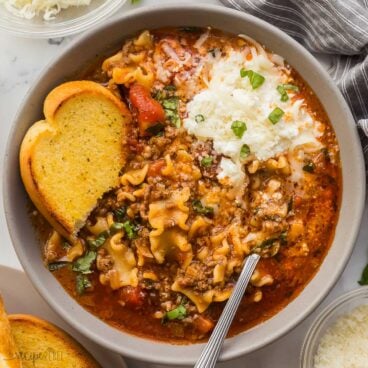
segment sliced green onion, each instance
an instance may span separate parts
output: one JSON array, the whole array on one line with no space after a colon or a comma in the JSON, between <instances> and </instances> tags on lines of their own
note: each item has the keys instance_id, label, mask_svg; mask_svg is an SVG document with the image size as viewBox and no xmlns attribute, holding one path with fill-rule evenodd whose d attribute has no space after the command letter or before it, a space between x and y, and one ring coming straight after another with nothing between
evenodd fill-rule
<instances>
[{"instance_id":1,"label":"sliced green onion","mask_svg":"<svg viewBox=\"0 0 368 368\"><path fill-rule=\"evenodd\" d=\"M279 92L281 96L280 100L283 102L286 102L289 98L287 93L284 87L282 86L284 85L278 85L277 87L277 91Z\"/></svg>"},{"instance_id":2,"label":"sliced green onion","mask_svg":"<svg viewBox=\"0 0 368 368\"><path fill-rule=\"evenodd\" d=\"M193 209L198 213L200 214L209 215L213 214L214 211L214 207L204 206L201 201L197 199L192 202Z\"/></svg>"},{"instance_id":3,"label":"sliced green onion","mask_svg":"<svg viewBox=\"0 0 368 368\"><path fill-rule=\"evenodd\" d=\"M247 144L243 144L240 151L240 158L243 159L247 157L250 153L250 148Z\"/></svg>"},{"instance_id":4,"label":"sliced green onion","mask_svg":"<svg viewBox=\"0 0 368 368\"><path fill-rule=\"evenodd\" d=\"M95 250L102 246L105 242L109 236L109 234L106 230L98 235L96 239L88 242L91 249Z\"/></svg>"},{"instance_id":5,"label":"sliced green onion","mask_svg":"<svg viewBox=\"0 0 368 368\"><path fill-rule=\"evenodd\" d=\"M244 133L247 129L246 123L242 121L237 120L232 123L231 128L233 132L238 138L242 138L242 137Z\"/></svg>"},{"instance_id":6,"label":"sliced green onion","mask_svg":"<svg viewBox=\"0 0 368 368\"><path fill-rule=\"evenodd\" d=\"M203 115L202 114L198 114L195 116L195 120L197 123L201 123L205 121L205 119Z\"/></svg>"},{"instance_id":7,"label":"sliced green onion","mask_svg":"<svg viewBox=\"0 0 368 368\"><path fill-rule=\"evenodd\" d=\"M185 318L187 313L186 309L183 305L179 305L178 307L170 311L166 312L164 318L168 320L181 320Z\"/></svg>"},{"instance_id":8,"label":"sliced green onion","mask_svg":"<svg viewBox=\"0 0 368 368\"><path fill-rule=\"evenodd\" d=\"M285 90L291 90L297 92L299 92L299 87L295 85L289 84L284 84L282 85Z\"/></svg>"},{"instance_id":9,"label":"sliced green onion","mask_svg":"<svg viewBox=\"0 0 368 368\"><path fill-rule=\"evenodd\" d=\"M118 221L122 221L124 218L126 214L126 207L121 207L117 209L114 212L115 215Z\"/></svg>"},{"instance_id":10,"label":"sliced green onion","mask_svg":"<svg viewBox=\"0 0 368 368\"><path fill-rule=\"evenodd\" d=\"M205 158L204 156L200 162L201 166L203 167L207 167L211 166L213 161L213 157L209 156L206 156Z\"/></svg>"},{"instance_id":11,"label":"sliced green onion","mask_svg":"<svg viewBox=\"0 0 368 368\"><path fill-rule=\"evenodd\" d=\"M124 228L124 224L119 222L115 222L111 225L110 230L110 232L115 233Z\"/></svg>"},{"instance_id":12,"label":"sliced green onion","mask_svg":"<svg viewBox=\"0 0 368 368\"><path fill-rule=\"evenodd\" d=\"M242 78L247 77L248 77L251 85L253 89L257 89L258 88L264 83L265 79L262 75L251 70L247 70L243 68L240 71L240 75Z\"/></svg>"},{"instance_id":13,"label":"sliced green onion","mask_svg":"<svg viewBox=\"0 0 368 368\"><path fill-rule=\"evenodd\" d=\"M272 124L274 124L278 123L284 114L284 111L278 107L277 107L269 114L268 118Z\"/></svg>"}]
</instances>

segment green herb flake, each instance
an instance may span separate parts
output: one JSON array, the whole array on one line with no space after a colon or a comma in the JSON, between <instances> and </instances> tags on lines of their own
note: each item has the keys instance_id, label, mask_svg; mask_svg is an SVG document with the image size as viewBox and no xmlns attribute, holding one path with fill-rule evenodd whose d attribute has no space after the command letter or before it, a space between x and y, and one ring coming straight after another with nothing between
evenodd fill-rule
<instances>
[{"instance_id":1,"label":"green herb flake","mask_svg":"<svg viewBox=\"0 0 368 368\"><path fill-rule=\"evenodd\" d=\"M205 121L205 119L203 115L201 114L197 114L195 117L196 124L197 123L201 123Z\"/></svg>"},{"instance_id":2,"label":"green herb flake","mask_svg":"<svg viewBox=\"0 0 368 368\"><path fill-rule=\"evenodd\" d=\"M281 96L280 100L283 102L284 102L288 101L289 98L287 93L284 87L282 86L284 85L278 85L277 87L277 91L279 92Z\"/></svg>"},{"instance_id":3,"label":"green herb flake","mask_svg":"<svg viewBox=\"0 0 368 368\"><path fill-rule=\"evenodd\" d=\"M105 232L100 233L95 240L89 241L88 243L91 249L95 250L102 246L105 242L109 236L109 234L107 231L103 231Z\"/></svg>"},{"instance_id":4,"label":"green herb flake","mask_svg":"<svg viewBox=\"0 0 368 368\"><path fill-rule=\"evenodd\" d=\"M285 90L290 90L295 92L299 92L299 87L295 85L289 84L284 84L282 85Z\"/></svg>"},{"instance_id":5,"label":"green herb flake","mask_svg":"<svg viewBox=\"0 0 368 368\"><path fill-rule=\"evenodd\" d=\"M63 261L59 261L57 262L53 262L48 264L48 269L52 272L53 272L60 269L65 267L69 265L70 263L71 262Z\"/></svg>"},{"instance_id":6,"label":"green herb flake","mask_svg":"<svg viewBox=\"0 0 368 368\"><path fill-rule=\"evenodd\" d=\"M121 207L117 209L114 212L114 214L116 218L118 221L122 221L124 218L126 214L126 207Z\"/></svg>"},{"instance_id":7,"label":"green herb flake","mask_svg":"<svg viewBox=\"0 0 368 368\"><path fill-rule=\"evenodd\" d=\"M309 162L303 166L303 170L309 173L313 173L315 169L315 164L313 162Z\"/></svg>"},{"instance_id":8,"label":"green herb flake","mask_svg":"<svg viewBox=\"0 0 368 368\"><path fill-rule=\"evenodd\" d=\"M274 123L274 125L278 123L284 114L284 111L278 107L277 107L269 114L268 118L273 125Z\"/></svg>"},{"instance_id":9,"label":"green herb flake","mask_svg":"<svg viewBox=\"0 0 368 368\"><path fill-rule=\"evenodd\" d=\"M91 269L92 265L96 259L97 253L94 251L87 251L83 256L78 258L73 264L72 269L73 271L82 273L83 274L88 274L93 273Z\"/></svg>"},{"instance_id":10,"label":"green herb flake","mask_svg":"<svg viewBox=\"0 0 368 368\"><path fill-rule=\"evenodd\" d=\"M171 320L181 320L185 318L187 314L187 311L183 304L178 306L178 307L170 311L166 312L164 319Z\"/></svg>"},{"instance_id":11,"label":"green herb flake","mask_svg":"<svg viewBox=\"0 0 368 368\"><path fill-rule=\"evenodd\" d=\"M162 133L165 127L165 125L163 123L159 122L151 126L146 129L146 132L151 135L158 135Z\"/></svg>"},{"instance_id":12,"label":"green herb flake","mask_svg":"<svg viewBox=\"0 0 368 368\"><path fill-rule=\"evenodd\" d=\"M364 269L362 273L361 279L357 282L361 285L368 285L368 264L367 264Z\"/></svg>"},{"instance_id":13,"label":"green herb flake","mask_svg":"<svg viewBox=\"0 0 368 368\"><path fill-rule=\"evenodd\" d=\"M202 167L208 167L212 165L213 161L213 157L209 156L206 156L201 159L200 163Z\"/></svg>"},{"instance_id":14,"label":"green herb flake","mask_svg":"<svg viewBox=\"0 0 368 368\"><path fill-rule=\"evenodd\" d=\"M179 108L179 98L177 97L171 97L161 101L163 107L165 111L166 117L170 120L171 124L178 128L181 126L181 121L178 110Z\"/></svg>"},{"instance_id":15,"label":"green herb flake","mask_svg":"<svg viewBox=\"0 0 368 368\"><path fill-rule=\"evenodd\" d=\"M241 138L247 129L246 123L242 121L237 120L232 123L231 128L236 137Z\"/></svg>"},{"instance_id":16,"label":"green herb flake","mask_svg":"<svg viewBox=\"0 0 368 368\"><path fill-rule=\"evenodd\" d=\"M115 222L111 225L110 230L110 232L113 233L115 233L123 229L124 228L124 224L119 222Z\"/></svg>"},{"instance_id":17,"label":"green herb flake","mask_svg":"<svg viewBox=\"0 0 368 368\"><path fill-rule=\"evenodd\" d=\"M137 235L138 229L137 225L128 220L122 224L122 226L129 240L130 240L134 239Z\"/></svg>"},{"instance_id":18,"label":"green herb flake","mask_svg":"<svg viewBox=\"0 0 368 368\"><path fill-rule=\"evenodd\" d=\"M83 295L88 288L92 287L92 285L88 277L82 274L77 274L76 279L76 290L78 294L79 295Z\"/></svg>"},{"instance_id":19,"label":"green herb flake","mask_svg":"<svg viewBox=\"0 0 368 368\"><path fill-rule=\"evenodd\" d=\"M240 76L243 78L248 77L251 85L253 90L258 88L264 83L265 79L262 75L258 73L251 70L247 70L243 68L240 71Z\"/></svg>"},{"instance_id":20,"label":"green herb flake","mask_svg":"<svg viewBox=\"0 0 368 368\"><path fill-rule=\"evenodd\" d=\"M240 151L240 157L241 159L245 159L250 153L250 148L247 144L243 144Z\"/></svg>"},{"instance_id":21,"label":"green herb flake","mask_svg":"<svg viewBox=\"0 0 368 368\"><path fill-rule=\"evenodd\" d=\"M193 208L198 214L211 215L214 213L214 207L204 206L201 201L197 199L198 200L194 200L192 203Z\"/></svg>"},{"instance_id":22,"label":"green herb flake","mask_svg":"<svg viewBox=\"0 0 368 368\"><path fill-rule=\"evenodd\" d=\"M71 248L71 243L70 245L67 241L63 241L65 242L62 242L62 248L65 250L69 250L67 249Z\"/></svg>"}]
</instances>

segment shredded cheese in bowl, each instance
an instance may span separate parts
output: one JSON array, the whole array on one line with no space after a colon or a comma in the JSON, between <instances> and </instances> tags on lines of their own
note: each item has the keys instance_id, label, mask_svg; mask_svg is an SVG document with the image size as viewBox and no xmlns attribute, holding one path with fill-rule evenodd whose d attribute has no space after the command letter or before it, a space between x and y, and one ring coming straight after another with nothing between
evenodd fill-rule
<instances>
[{"instance_id":1,"label":"shredded cheese in bowl","mask_svg":"<svg viewBox=\"0 0 368 368\"><path fill-rule=\"evenodd\" d=\"M57 14L62 10L68 8L72 6L86 6L90 4L92 0L0 0L8 11L17 16L27 19L31 19L37 16L42 16L44 20L50 20L54 19Z\"/></svg>"}]
</instances>

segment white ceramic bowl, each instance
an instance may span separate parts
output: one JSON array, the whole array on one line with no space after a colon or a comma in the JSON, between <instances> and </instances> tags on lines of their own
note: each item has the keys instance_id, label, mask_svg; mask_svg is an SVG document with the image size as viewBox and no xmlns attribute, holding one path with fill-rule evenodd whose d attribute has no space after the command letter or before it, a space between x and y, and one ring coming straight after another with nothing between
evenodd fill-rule
<instances>
[{"instance_id":1,"label":"white ceramic bowl","mask_svg":"<svg viewBox=\"0 0 368 368\"><path fill-rule=\"evenodd\" d=\"M340 145L343 171L343 192L340 216L333 244L318 273L297 298L271 319L245 332L226 340L220 359L227 360L255 350L273 341L290 330L306 317L323 299L341 274L351 253L359 227L365 198L365 173L361 147L352 116L342 96L328 75L310 53L280 30L252 16L222 7L202 5L169 5L171 6L149 7L125 14L100 26L78 39L72 44L46 68L25 99L13 124L6 152L4 175L4 203L9 230L16 251L23 266L36 288L57 312L81 332L102 345L133 358L164 364L194 364L204 344L178 346L144 339L121 332L107 325L86 311L67 294L54 277L43 265L40 252L40 246L27 214L28 199L19 176L18 157L19 146L28 127L42 116L42 104L47 93L58 84L75 76L79 69L94 60L96 53L105 54L122 43L124 38L140 30L168 26L210 26L237 34L244 33L263 43L269 49L283 56L301 75L318 95L332 122Z\"/></svg>"},{"instance_id":2,"label":"white ceramic bowl","mask_svg":"<svg viewBox=\"0 0 368 368\"><path fill-rule=\"evenodd\" d=\"M0 4L0 29L8 32L14 35L29 38L52 38L61 37L81 32L97 24L113 14L127 1L125 0L94 0L87 6L71 7L61 11L53 20L45 21L42 16L38 16L31 19L25 19L11 13L5 8L3 4Z\"/></svg>"},{"instance_id":3,"label":"white ceramic bowl","mask_svg":"<svg viewBox=\"0 0 368 368\"><path fill-rule=\"evenodd\" d=\"M363 305L368 305L368 286L364 286L364 287L351 291L339 297L324 309L312 324L305 338L301 351L300 368L314 368L314 359L321 339L330 327L336 322L339 317L351 313L356 308Z\"/></svg>"}]
</instances>

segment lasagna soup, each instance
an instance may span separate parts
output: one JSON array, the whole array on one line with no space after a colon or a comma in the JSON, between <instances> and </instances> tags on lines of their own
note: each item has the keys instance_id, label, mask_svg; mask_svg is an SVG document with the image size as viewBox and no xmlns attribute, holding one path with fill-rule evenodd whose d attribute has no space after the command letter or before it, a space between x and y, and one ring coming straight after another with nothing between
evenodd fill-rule
<instances>
[{"instance_id":1,"label":"lasagna soup","mask_svg":"<svg viewBox=\"0 0 368 368\"><path fill-rule=\"evenodd\" d=\"M182 28L174 29L169 28L143 32L125 41L119 50L95 66L84 77L102 84L128 105L133 117L126 139L127 161L120 173L120 185L101 198L73 244L65 240L55 230L49 229L44 248L45 262L66 290L86 309L110 325L127 332L149 338L177 343L197 342L207 338L216 323L240 273L245 258L252 253L260 253L261 259L246 291L230 331L232 336L270 318L296 297L318 270L331 244L338 216L341 191L341 174L338 144L332 127L315 94L296 72L282 57L271 52L246 35L229 35L213 29Z\"/></svg>"}]
</instances>

